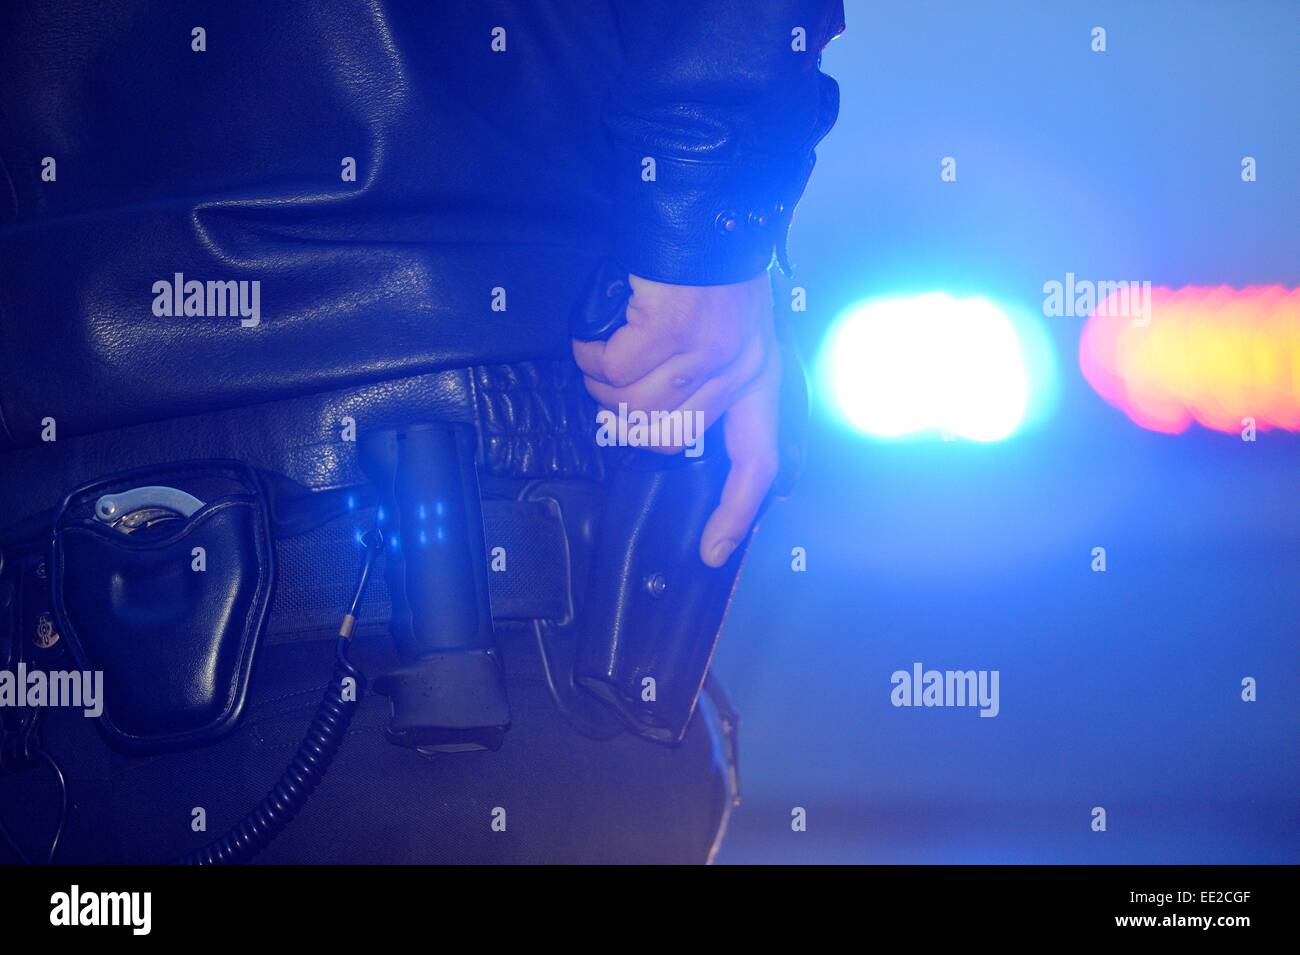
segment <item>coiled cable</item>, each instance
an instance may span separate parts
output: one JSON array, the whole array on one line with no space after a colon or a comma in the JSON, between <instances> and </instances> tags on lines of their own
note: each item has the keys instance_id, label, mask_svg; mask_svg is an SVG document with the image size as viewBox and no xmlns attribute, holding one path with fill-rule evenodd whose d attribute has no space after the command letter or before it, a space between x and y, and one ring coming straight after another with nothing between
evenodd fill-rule
<instances>
[{"instance_id":1,"label":"coiled cable","mask_svg":"<svg viewBox=\"0 0 1300 955\"><path fill-rule=\"evenodd\" d=\"M307 734L277 783L260 804L209 845L175 861L182 865L238 864L249 861L272 841L298 813L327 770L339 748L359 704L362 676L348 658L349 638L339 636L336 646L336 661L332 680L327 687Z\"/></svg>"},{"instance_id":2,"label":"coiled cable","mask_svg":"<svg viewBox=\"0 0 1300 955\"><path fill-rule=\"evenodd\" d=\"M339 628L334 672L308 731L290 763L274 787L258 805L212 843L175 861L178 865L240 864L249 861L272 841L298 813L325 774L344 738L359 704L363 685L362 673L349 661L348 650L360 605L374 560L382 547L382 534L376 529L360 538L366 552L352 602Z\"/></svg>"}]
</instances>

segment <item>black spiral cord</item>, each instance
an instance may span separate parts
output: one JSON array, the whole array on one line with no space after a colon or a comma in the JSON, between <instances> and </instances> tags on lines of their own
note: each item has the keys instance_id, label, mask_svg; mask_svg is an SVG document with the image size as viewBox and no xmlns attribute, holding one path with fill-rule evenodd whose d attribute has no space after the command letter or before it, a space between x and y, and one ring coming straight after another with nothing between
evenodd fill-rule
<instances>
[{"instance_id":1,"label":"black spiral cord","mask_svg":"<svg viewBox=\"0 0 1300 955\"><path fill-rule=\"evenodd\" d=\"M294 819L323 777L341 745L360 702L365 678L347 657L360 603L376 556L382 551L383 535L374 528L359 538L366 551L351 605L340 626L333 674L307 733L291 761L267 796L224 834L206 846L175 860L173 864L188 865L238 864L249 861L264 848ZM16 730L0 732L0 776L44 764L51 770L60 787L60 819L42 862L52 864L70 815L67 782L57 762L37 743L38 712L26 714ZM24 865L32 861L0 822L0 838ZM0 569L3 565L3 554L0 550Z\"/></svg>"},{"instance_id":2,"label":"black spiral cord","mask_svg":"<svg viewBox=\"0 0 1300 955\"><path fill-rule=\"evenodd\" d=\"M359 607L374 559L382 547L382 535L375 529L362 538L366 553L350 609L343 619L336 645L336 661L332 679L326 690L307 733L290 763L274 787L260 803L220 837L203 848L175 860L175 864L186 865L237 864L247 862L268 845L298 813L326 772L341 744L359 704L363 683L361 672L348 660L348 650Z\"/></svg>"},{"instance_id":3,"label":"black spiral cord","mask_svg":"<svg viewBox=\"0 0 1300 955\"><path fill-rule=\"evenodd\" d=\"M324 775L340 746L359 704L362 676L348 658L349 638L341 637L337 640L335 670L309 729L293 758L275 786L261 802L223 835L205 847L180 858L174 864L187 865L239 864L249 861L272 841L297 814ZM351 680L352 692L345 692L346 681Z\"/></svg>"}]
</instances>

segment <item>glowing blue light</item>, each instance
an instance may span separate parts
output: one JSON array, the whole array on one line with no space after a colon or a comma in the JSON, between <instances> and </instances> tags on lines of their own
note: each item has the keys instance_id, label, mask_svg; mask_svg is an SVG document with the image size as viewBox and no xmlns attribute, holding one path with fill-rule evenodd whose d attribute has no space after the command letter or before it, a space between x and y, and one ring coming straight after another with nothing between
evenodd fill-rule
<instances>
[{"instance_id":1,"label":"glowing blue light","mask_svg":"<svg viewBox=\"0 0 1300 955\"><path fill-rule=\"evenodd\" d=\"M946 293L938 292L914 296L882 299L855 306L839 319L828 338L821 365L838 411L854 427L873 436L888 438L925 433L984 442L1003 440L1016 431L1027 417L1032 389L1029 362L1017 325L1002 309L983 298L956 298Z\"/></svg>"}]
</instances>

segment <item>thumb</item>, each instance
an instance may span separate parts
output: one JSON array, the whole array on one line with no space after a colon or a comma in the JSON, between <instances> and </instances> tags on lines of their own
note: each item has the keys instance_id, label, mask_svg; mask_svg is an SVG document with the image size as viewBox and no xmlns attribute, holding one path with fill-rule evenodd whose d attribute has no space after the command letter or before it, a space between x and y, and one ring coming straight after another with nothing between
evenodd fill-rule
<instances>
[{"instance_id":1,"label":"thumb","mask_svg":"<svg viewBox=\"0 0 1300 955\"><path fill-rule=\"evenodd\" d=\"M700 543L700 555L704 563L712 567L721 567L747 534L777 474L779 464L778 443L778 389L780 373L779 365L758 387L739 398L728 410L724 422L724 435L731 466L719 503L706 524Z\"/></svg>"}]
</instances>

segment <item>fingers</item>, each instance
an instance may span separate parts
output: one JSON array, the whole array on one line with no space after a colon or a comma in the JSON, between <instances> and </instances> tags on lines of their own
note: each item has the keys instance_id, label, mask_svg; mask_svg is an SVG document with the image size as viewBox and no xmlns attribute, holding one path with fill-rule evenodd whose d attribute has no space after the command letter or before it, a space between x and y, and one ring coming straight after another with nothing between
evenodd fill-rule
<instances>
[{"instance_id":1,"label":"fingers","mask_svg":"<svg viewBox=\"0 0 1300 955\"><path fill-rule=\"evenodd\" d=\"M725 286L673 286L629 275L633 293L627 307L627 322L605 342L572 342L576 362L589 379L618 388L631 386L667 365L676 357L690 358L685 367L674 367L673 375L701 381L732 363L765 322L771 323L770 282L766 274L751 281Z\"/></svg>"},{"instance_id":2,"label":"fingers","mask_svg":"<svg viewBox=\"0 0 1300 955\"><path fill-rule=\"evenodd\" d=\"M770 280L766 273L745 282L719 286L677 286L629 276L634 293L628 307L628 322L605 342L573 342L573 352L590 394L607 410L654 414L686 412L706 429L721 418L731 466L718 506L708 520L699 544L703 562L716 568L726 562L750 528L776 476L779 362L774 343ZM657 431L651 449L669 455L683 450L666 443L686 439L684 427L671 432L667 440Z\"/></svg>"},{"instance_id":3,"label":"fingers","mask_svg":"<svg viewBox=\"0 0 1300 955\"><path fill-rule=\"evenodd\" d=\"M638 381L652 371L661 367L679 352L680 346L674 339L653 328L638 324L628 324L621 327L606 341L585 342L574 340L572 344L575 360L581 370L590 378L613 387L626 387Z\"/></svg>"},{"instance_id":4,"label":"fingers","mask_svg":"<svg viewBox=\"0 0 1300 955\"><path fill-rule=\"evenodd\" d=\"M620 385L606 377L595 376L583 369L589 379L603 385L602 394L612 397L615 403L626 402L630 407L647 408L651 407L664 408L675 407L681 400L699 387L715 371L708 368L707 358L696 353L675 355L629 384Z\"/></svg>"},{"instance_id":5,"label":"fingers","mask_svg":"<svg viewBox=\"0 0 1300 955\"><path fill-rule=\"evenodd\" d=\"M685 406L695 409L700 407L692 398L710 383L721 381L716 376L724 370L712 368L707 356L693 353L674 356L630 385L618 387L587 374L586 382L589 393L606 408L615 409L621 404L626 404L629 410L670 410ZM738 388L748 381L742 381L732 387ZM735 375L723 375L730 381Z\"/></svg>"},{"instance_id":6,"label":"fingers","mask_svg":"<svg viewBox=\"0 0 1300 955\"><path fill-rule=\"evenodd\" d=\"M742 357L724 370L700 377L703 383L696 386L692 374L698 360L693 356L679 356L627 388L617 389L586 378L587 391L604 407L614 411L625 405L628 412L639 411L651 415L663 411L687 413L698 417L698 432L702 434L724 415L730 405L757 381L768 359L770 346L762 339L750 343ZM669 456L681 452L683 446L662 442L647 449Z\"/></svg>"},{"instance_id":7,"label":"fingers","mask_svg":"<svg viewBox=\"0 0 1300 955\"><path fill-rule=\"evenodd\" d=\"M778 365L770 372L766 371L760 384L737 399L727 412L724 427L726 446L732 464L718 505L707 522L700 541L700 556L706 565L721 567L748 533L777 474L779 464L778 441L779 384L780 370Z\"/></svg>"}]
</instances>

